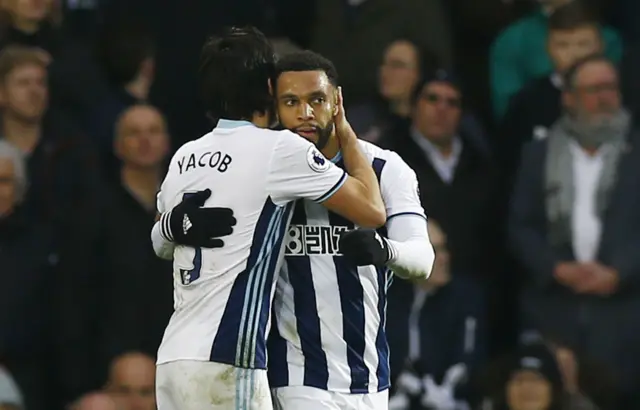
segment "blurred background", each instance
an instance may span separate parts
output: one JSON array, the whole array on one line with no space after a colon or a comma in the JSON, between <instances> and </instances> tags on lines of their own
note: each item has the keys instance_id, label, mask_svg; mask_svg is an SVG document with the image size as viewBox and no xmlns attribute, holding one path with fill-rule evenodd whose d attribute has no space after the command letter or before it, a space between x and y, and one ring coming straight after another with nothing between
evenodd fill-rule
<instances>
[{"instance_id":1,"label":"blurred background","mask_svg":"<svg viewBox=\"0 0 640 410\"><path fill-rule=\"evenodd\" d=\"M155 217L155 196L173 149L211 129L198 98L196 75L199 50L206 37L224 25L255 24L271 38L280 53L308 47L335 62L344 91L348 117L360 137L398 152L417 173L437 259L431 280L415 284L396 279L391 288L387 311L393 385L390 406L397 410L509 409L513 410L640 409L640 136L634 119L640 112L640 1L631 0L0 0L0 410L39 410L86 409L154 410L154 357L172 309L172 265L155 257L149 236Z\"/></svg>"}]
</instances>

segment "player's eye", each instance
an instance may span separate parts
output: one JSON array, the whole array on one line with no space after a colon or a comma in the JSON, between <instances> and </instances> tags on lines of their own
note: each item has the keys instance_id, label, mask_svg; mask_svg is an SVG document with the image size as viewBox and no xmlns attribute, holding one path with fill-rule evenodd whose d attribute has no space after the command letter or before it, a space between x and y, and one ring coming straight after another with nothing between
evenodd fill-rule
<instances>
[{"instance_id":1,"label":"player's eye","mask_svg":"<svg viewBox=\"0 0 640 410\"><path fill-rule=\"evenodd\" d=\"M296 103L296 101L294 100L286 100L285 103L286 106L294 106Z\"/></svg>"},{"instance_id":2,"label":"player's eye","mask_svg":"<svg viewBox=\"0 0 640 410\"><path fill-rule=\"evenodd\" d=\"M322 104L326 101L325 98L321 97L318 97L313 100L314 105L315 104Z\"/></svg>"}]
</instances>

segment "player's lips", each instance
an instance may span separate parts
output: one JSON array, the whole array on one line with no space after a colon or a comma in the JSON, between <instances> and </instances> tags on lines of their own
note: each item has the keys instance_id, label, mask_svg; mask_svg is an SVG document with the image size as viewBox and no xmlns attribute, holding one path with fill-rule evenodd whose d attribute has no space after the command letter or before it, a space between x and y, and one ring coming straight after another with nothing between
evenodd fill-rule
<instances>
[{"instance_id":1,"label":"player's lips","mask_svg":"<svg viewBox=\"0 0 640 410\"><path fill-rule=\"evenodd\" d=\"M317 127L309 126L311 127L300 127L295 129L294 131L298 134L306 138L311 138L316 136L318 132L319 128Z\"/></svg>"}]
</instances>

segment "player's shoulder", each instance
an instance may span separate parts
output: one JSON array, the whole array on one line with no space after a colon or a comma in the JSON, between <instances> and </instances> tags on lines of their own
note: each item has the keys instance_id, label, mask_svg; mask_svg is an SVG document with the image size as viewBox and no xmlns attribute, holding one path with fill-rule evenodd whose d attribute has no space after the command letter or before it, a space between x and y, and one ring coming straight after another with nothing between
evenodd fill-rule
<instances>
[{"instance_id":1,"label":"player's shoulder","mask_svg":"<svg viewBox=\"0 0 640 410\"><path fill-rule=\"evenodd\" d=\"M359 140L360 145L365 155L372 161L376 159L384 161L383 175L391 173L406 172L414 173L407 163L394 151L382 148L370 142Z\"/></svg>"}]
</instances>

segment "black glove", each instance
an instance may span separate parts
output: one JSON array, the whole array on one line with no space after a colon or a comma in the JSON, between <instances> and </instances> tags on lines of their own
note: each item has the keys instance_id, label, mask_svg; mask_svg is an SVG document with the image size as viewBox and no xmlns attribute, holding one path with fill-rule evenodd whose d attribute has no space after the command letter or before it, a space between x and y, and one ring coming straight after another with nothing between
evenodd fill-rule
<instances>
[{"instance_id":1,"label":"black glove","mask_svg":"<svg viewBox=\"0 0 640 410\"><path fill-rule=\"evenodd\" d=\"M391 259L392 251L387 240L379 235L375 230L365 229L357 229L344 233L339 240L339 249L342 254L358 266L378 265L377 266L383 265Z\"/></svg>"},{"instance_id":2,"label":"black glove","mask_svg":"<svg viewBox=\"0 0 640 410\"><path fill-rule=\"evenodd\" d=\"M206 208L202 207L211 194L211 190L207 189L194 193L185 195L183 201L170 211L163 214L160 219L162 236L167 240L182 245L207 248L216 248L223 247L224 243L220 238L231 234L237 222L233 214L233 210L229 208Z\"/></svg>"}]
</instances>

